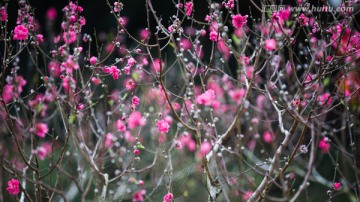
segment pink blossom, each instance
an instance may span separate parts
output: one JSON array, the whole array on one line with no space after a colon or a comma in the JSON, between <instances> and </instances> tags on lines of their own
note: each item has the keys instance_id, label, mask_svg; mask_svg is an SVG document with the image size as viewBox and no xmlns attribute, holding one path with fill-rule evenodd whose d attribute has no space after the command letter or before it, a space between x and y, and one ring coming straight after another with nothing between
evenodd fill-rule
<instances>
[{"instance_id":1,"label":"pink blossom","mask_svg":"<svg viewBox=\"0 0 360 202\"><path fill-rule=\"evenodd\" d=\"M171 202L173 198L173 194L171 193L167 193L163 198L163 202Z\"/></svg>"},{"instance_id":2,"label":"pink blossom","mask_svg":"<svg viewBox=\"0 0 360 202\"><path fill-rule=\"evenodd\" d=\"M288 20L290 18L291 12L291 6L286 6L286 9L282 11L279 11L279 15L282 20Z\"/></svg>"},{"instance_id":3,"label":"pink blossom","mask_svg":"<svg viewBox=\"0 0 360 202\"><path fill-rule=\"evenodd\" d=\"M125 83L125 87L127 90L131 90L135 89L136 85L135 81L132 79L128 79Z\"/></svg>"},{"instance_id":4,"label":"pink blossom","mask_svg":"<svg viewBox=\"0 0 360 202\"><path fill-rule=\"evenodd\" d=\"M34 129L34 133L38 136L42 138L44 138L46 134L49 130L47 125L44 123L37 123L36 125L35 123Z\"/></svg>"},{"instance_id":5,"label":"pink blossom","mask_svg":"<svg viewBox=\"0 0 360 202\"><path fill-rule=\"evenodd\" d=\"M4 6L0 8L0 20L2 21L6 21L7 17L8 17L5 7Z\"/></svg>"},{"instance_id":6,"label":"pink blossom","mask_svg":"<svg viewBox=\"0 0 360 202\"><path fill-rule=\"evenodd\" d=\"M193 3L189 1L190 2L186 2L185 6L185 10L186 16L190 16L193 10Z\"/></svg>"},{"instance_id":7,"label":"pink blossom","mask_svg":"<svg viewBox=\"0 0 360 202\"><path fill-rule=\"evenodd\" d=\"M43 35L41 34L37 34L36 37L38 43L40 43L44 41L43 39Z\"/></svg>"},{"instance_id":8,"label":"pink blossom","mask_svg":"<svg viewBox=\"0 0 360 202\"><path fill-rule=\"evenodd\" d=\"M323 106L324 105L331 105L332 103L332 98L330 94L331 93L325 93L321 95L317 98L318 103Z\"/></svg>"},{"instance_id":9,"label":"pink blossom","mask_svg":"<svg viewBox=\"0 0 360 202\"><path fill-rule=\"evenodd\" d=\"M223 40L219 40L217 44L217 47L219 51L220 51L223 56L224 59L227 60L230 58L231 54L230 55L230 50L226 44Z\"/></svg>"},{"instance_id":10,"label":"pink blossom","mask_svg":"<svg viewBox=\"0 0 360 202\"><path fill-rule=\"evenodd\" d=\"M143 190L138 191L134 193L133 198L133 202L139 202L144 201L144 195L146 194L146 190L143 189Z\"/></svg>"},{"instance_id":11,"label":"pink blossom","mask_svg":"<svg viewBox=\"0 0 360 202\"><path fill-rule=\"evenodd\" d=\"M116 66L112 65L114 66L108 67L104 67L103 70L105 73L108 73L113 76L113 79L116 80L118 79L120 74L119 71Z\"/></svg>"},{"instance_id":12,"label":"pink blossom","mask_svg":"<svg viewBox=\"0 0 360 202\"><path fill-rule=\"evenodd\" d=\"M268 143L268 144L272 143L272 142L274 138L273 132L272 134L270 131L265 131L263 135L263 138L264 142Z\"/></svg>"},{"instance_id":13,"label":"pink blossom","mask_svg":"<svg viewBox=\"0 0 360 202\"><path fill-rule=\"evenodd\" d=\"M20 193L20 189L19 184L20 184L19 180L15 179L10 179L12 180L8 181L8 187L6 189L9 193L11 195L18 195L16 194Z\"/></svg>"},{"instance_id":14,"label":"pink blossom","mask_svg":"<svg viewBox=\"0 0 360 202\"><path fill-rule=\"evenodd\" d=\"M100 79L96 77L92 77L91 80L94 84L94 85L98 85L102 82L101 81Z\"/></svg>"},{"instance_id":15,"label":"pink blossom","mask_svg":"<svg viewBox=\"0 0 360 202\"><path fill-rule=\"evenodd\" d=\"M242 196L243 200L246 201L250 198L253 193L253 191L246 191Z\"/></svg>"},{"instance_id":16,"label":"pink blossom","mask_svg":"<svg viewBox=\"0 0 360 202\"><path fill-rule=\"evenodd\" d=\"M107 133L105 136L105 147L107 148L111 148L114 144L115 137L114 136L112 133Z\"/></svg>"},{"instance_id":17,"label":"pink blossom","mask_svg":"<svg viewBox=\"0 0 360 202\"><path fill-rule=\"evenodd\" d=\"M235 5L234 0L228 0L228 2L227 3L223 3L227 9L231 10L234 9Z\"/></svg>"},{"instance_id":18,"label":"pink blossom","mask_svg":"<svg viewBox=\"0 0 360 202\"><path fill-rule=\"evenodd\" d=\"M155 70L157 71L155 72L160 72L160 59L157 58L153 60L153 64L151 64L151 68ZM164 67L164 63L165 62L161 61L161 66Z\"/></svg>"},{"instance_id":19,"label":"pink blossom","mask_svg":"<svg viewBox=\"0 0 360 202\"><path fill-rule=\"evenodd\" d=\"M236 28L238 29L243 27L243 25L247 23L247 19L248 15L243 16L240 14L236 14L238 15L233 15L232 18L232 25Z\"/></svg>"},{"instance_id":20,"label":"pink blossom","mask_svg":"<svg viewBox=\"0 0 360 202\"><path fill-rule=\"evenodd\" d=\"M243 64L244 65L248 65L250 62L250 60L247 56L243 55L239 57L239 62Z\"/></svg>"},{"instance_id":21,"label":"pink blossom","mask_svg":"<svg viewBox=\"0 0 360 202\"><path fill-rule=\"evenodd\" d=\"M259 119L257 118L252 118L251 121L252 124L257 125L259 123Z\"/></svg>"},{"instance_id":22,"label":"pink blossom","mask_svg":"<svg viewBox=\"0 0 360 202\"><path fill-rule=\"evenodd\" d=\"M324 137L319 143L319 147L325 154L328 153L329 150L331 146L328 138L326 137Z\"/></svg>"},{"instance_id":23,"label":"pink blossom","mask_svg":"<svg viewBox=\"0 0 360 202\"><path fill-rule=\"evenodd\" d=\"M211 31L209 35L209 37L211 41L217 41L218 40L217 35L219 34L215 31Z\"/></svg>"},{"instance_id":24,"label":"pink blossom","mask_svg":"<svg viewBox=\"0 0 360 202\"><path fill-rule=\"evenodd\" d=\"M165 120L158 120L156 123L156 127L157 125L158 130L160 133L165 132L163 133L168 133L168 131L170 127L169 123Z\"/></svg>"},{"instance_id":25,"label":"pink blossom","mask_svg":"<svg viewBox=\"0 0 360 202\"><path fill-rule=\"evenodd\" d=\"M150 32L146 29L142 29L140 32L140 36L141 40L145 40L150 36Z\"/></svg>"},{"instance_id":26,"label":"pink blossom","mask_svg":"<svg viewBox=\"0 0 360 202\"><path fill-rule=\"evenodd\" d=\"M86 24L86 20L82 15L79 19L79 22L81 26L84 26Z\"/></svg>"},{"instance_id":27,"label":"pink blossom","mask_svg":"<svg viewBox=\"0 0 360 202\"><path fill-rule=\"evenodd\" d=\"M15 96L13 96L13 87L15 86L11 85L7 84L8 85L4 85L6 86L4 87L2 95L5 102L6 103L10 102L11 101L12 101Z\"/></svg>"},{"instance_id":28,"label":"pink blossom","mask_svg":"<svg viewBox=\"0 0 360 202\"><path fill-rule=\"evenodd\" d=\"M208 90L204 93L196 97L196 101L198 104L202 104L206 106L210 106L215 98L215 95L214 90L210 89Z\"/></svg>"},{"instance_id":29,"label":"pink blossom","mask_svg":"<svg viewBox=\"0 0 360 202\"><path fill-rule=\"evenodd\" d=\"M57 15L57 12L55 8L53 7L52 7L48 9L46 15L48 20L52 21L56 19Z\"/></svg>"},{"instance_id":30,"label":"pink blossom","mask_svg":"<svg viewBox=\"0 0 360 202\"><path fill-rule=\"evenodd\" d=\"M299 23L303 26L306 26L308 24L309 20L310 19L303 14L301 14L298 19Z\"/></svg>"},{"instance_id":31,"label":"pink blossom","mask_svg":"<svg viewBox=\"0 0 360 202\"><path fill-rule=\"evenodd\" d=\"M130 66L130 67L134 65L136 63L135 59L131 57L131 58L128 59L128 66Z\"/></svg>"},{"instance_id":32,"label":"pink blossom","mask_svg":"<svg viewBox=\"0 0 360 202\"><path fill-rule=\"evenodd\" d=\"M189 151L195 151L196 147L195 141L194 141L189 133L186 132L182 135L181 135L178 141L180 147L177 149L181 149L183 148L181 147L186 145Z\"/></svg>"},{"instance_id":33,"label":"pink blossom","mask_svg":"<svg viewBox=\"0 0 360 202\"><path fill-rule=\"evenodd\" d=\"M134 155L139 155L140 153L141 152L137 149L134 150Z\"/></svg>"},{"instance_id":34,"label":"pink blossom","mask_svg":"<svg viewBox=\"0 0 360 202\"><path fill-rule=\"evenodd\" d=\"M124 27L125 27L128 21L129 20L125 17L120 17L119 20L119 24L120 24Z\"/></svg>"},{"instance_id":35,"label":"pink blossom","mask_svg":"<svg viewBox=\"0 0 360 202\"><path fill-rule=\"evenodd\" d=\"M246 91L246 90L242 88L240 89L234 90L230 90L229 92L229 96L235 101L238 103L240 103L241 99L245 97Z\"/></svg>"},{"instance_id":36,"label":"pink blossom","mask_svg":"<svg viewBox=\"0 0 360 202\"><path fill-rule=\"evenodd\" d=\"M339 190L341 187L341 183L340 182L336 182L333 184L333 188L336 190Z\"/></svg>"},{"instance_id":37,"label":"pink blossom","mask_svg":"<svg viewBox=\"0 0 360 202\"><path fill-rule=\"evenodd\" d=\"M212 147L210 143L206 141L202 143L200 147L199 153L200 157L202 157L206 156L211 149Z\"/></svg>"},{"instance_id":38,"label":"pink blossom","mask_svg":"<svg viewBox=\"0 0 360 202\"><path fill-rule=\"evenodd\" d=\"M123 122L122 120L118 120L115 122L115 126L119 132L122 132L126 130L126 126Z\"/></svg>"},{"instance_id":39,"label":"pink blossom","mask_svg":"<svg viewBox=\"0 0 360 202\"><path fill-rule=\"evenodd\" d=\"M36 152L40 159L43 160L51 153L52 153L52 145L50 143L46 142L44 143L36 149Z\"/></svg>"},{"instance_id":40,"label":"pink blossom","mask_svg":"<svg viewBox=\"0 0 360 202\"><path fill-rule=\"evenodd\" d=\"M211 18L210 15L206 15L204 20L207 22L210 22Z\"/></svg>"},{"instance_id":41,"label":"pink blossom","mask_svg":"<svg viewBox=\"0 0 360 202\"><path fill-rule=\"evenodd\" d=\"M68 32L64 32L63 35L63 40L66 44L70 44L74 42L76 39L76 33L74 31L70 30Z\"/></svg>"},{"instance_id":42,"label":"pink blossom","mask_svg":"<svg viewBox=\"0 0 360 202\"><path fill-rule=\"evenodd\" d=\"M272 20L275 21L279 21L280 19L279 12L274 12L272 15Z\"/></svg>"},{"instance_id":43,"label":"pink blossom","mask_svg":"<svg viewBox=\"0 0 360 202\"><path fill-rule=\"evenodd\" d=\"M140 100L137 96L134 96L132 99L132 105L137 106L139 104Z\"/></svg>"},{"instance_id":44,"label":"pink blossom","mask_svg":"<svg viewBox=\"0 0 360 202\"><path fill-rule=\"evenodd\" d=\"M60 40L60 35L56 36L55 36L53 40L56 45Z\"/></svg>"},{"instance_id":45,"label":"pink blossom","mask_svg":"<svg viewBox=\"0 0 360 202\"><path fill-rule=\"evenodd\" d=\"M14 30L14 34L13 39L16 40L26 40L28 36L28 30L25 26L21 25L17 25Z\"/></svg>"},{"instance_id":46,"label":"pink blossom","mask_svg":"<svg viewBox=\"0 0 360 202\"><path fill-rule=\"evenodd\" d=\"M138 180L137 185L142 186L144 185L144 181L142 180Z\"/></svg>"},{"instance_id":47,"label":"pink blossom","mask_svg":"<svg viewBox=\"0 0 360 202\"><path fill-rule=\"evenodd\" d=\"M131 135L130 131L125 131L124 136L124 137L126 141L131 143L135 142L135 138Z\"/></svg>"},{"instance_id":48,"label":"pink blossom","mask_svg":"<svg viewBox=\"0 0 360 202\"><path fill-rule=\"evenodd\" d=\"M136 111L132 112L129 116L128 121L128 125L129 129L133 129L139 126L141 126L145 125L145 121L142 116L140 112Z\"/></svg>"},{"instance_id":49,"label":"pink blossom","mask_svg":"<svg viewBox=\"0 0 360 202\"><path fill-rule=\"evenodd\" d=\"M277 44L275 39L267 39L266 41L265 39L265 44L264 48L269 51L271 51L276 50L276 46Z\"/></svg>"},{"instance_id":50,"label":"pink blossom","mask_svg":"<svg viewBox=\"0 0 360 202\"><path fill-rule=\"evenodd\" d=\"M90 63L91 65L95 65L97 62L97 57L93 56L90 58Z\"/></svg>"}]
</instances>

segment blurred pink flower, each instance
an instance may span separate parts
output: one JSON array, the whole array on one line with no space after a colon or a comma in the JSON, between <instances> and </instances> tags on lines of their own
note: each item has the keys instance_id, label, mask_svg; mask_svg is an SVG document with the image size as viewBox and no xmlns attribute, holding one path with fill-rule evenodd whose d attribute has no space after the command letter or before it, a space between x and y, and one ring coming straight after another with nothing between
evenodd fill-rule
<instances>
[{"instance_id":1,"label":"blurred pink flower","mask_svg":"<svg viewBox=\"0 0 360 202\"><path fill-rule=\"evenodd\" d=\"M119 121L118 119L115 123L115 126L119 132L122 132L126 130L126 126L123 122L123 121L119 119Z\"/></svg>"},{"instance_id":2,"label":"blurred pink flower","mask_svg":"<svg viewBox=\"0 0 360 202\"><path fill-rule=\"evenodd\" d=\"M325 93L321 95L317 98L317 100L320 106L321 105L331 105L332 103L332 99L330 95L330 93Z\"/></svg>"},{"instance_id":3,"label":"blurred pink flower","mask_svg":"<svg viewBox=\"0 0 360 202\"><path fill-rule=\"evenodd\" d=\"M211 149L212 147L210 143L206 141L207 142L203 142L200 147L199 153L200 157L202 157L206 156Z\"/></svg>"},{"instance_id":4,"label":"blurred pink flower","mask_svg":"<svg viewBox=\"0 0 360 202\"><path fill-rule=\"evenodd\" d=\"M140 202L144 200L144 195L146 194L146 190L143 189L143 190L138 191L134 193L133 198L133 202Z\"/></svg>"},{"instance_id":5,"label":"blurred pink flower","mask_svg":"<svg viewBox=\"0 0 360 202\"><path fill-rule=\"evenodd\" d=\"M269 131L265 131L263 135L263 138L264 142L269 143L269 144L272 143L272 142L274 138L274 137L273 133Z\"/></svg>"},{"instance_id":6,"label":"blurred pink flower","mask_svg":"<svg viewBox=\"0 0 360 202\"><path fill-rule=\"evenodd\" d=\"M112 133L107 133L105 136L105 147L107 148L111 148L114 144L115 137L114 136Z\"/></svg>"},{"instance_id":7,"label":"blurred pink flower","mask_svg":"<svg viewBox=\"0 0 360 202\"><path fill-rule=\"evenodd\" d=\"M38 136L42 138L44 138L46 134L49 130L47 125L44 123L37 123L36 125L35 123L34 129L34 133Z\"/></svg>"},{"instance_id":8,"label":"blurred pink flower","mask_svg":"<svg viewBox=\"0 0 360 202\"><path fill-rule=\"evenodd\" d=\"M246 191L242 196L243 200L246 201L250 198L253 193L253 191Z\"/></svg>"},{"instance_id":9,"label":"blurred pink flower","mask_svg":"<svg viewBox=\"0 0 360 202\"><path fill-rule=\"evenodd\" d=\"M271 51L276 50L276 46L277 44L275 39L267 39L266 41L265 39L265 44L264 48L269 51Z\"/></svg>"},{"instance_id":10,"label":"blurred pink flower","mask_svg":"<svg viewBox=\"0 0 360 202\"><path fill-rule=\"evenodd\" d=\"M196 97L196 101L198 104L202 104L206 106L210 106L215 98L215 95L214 90L210 89L208 90L204 93Z\"/></svg>"},{"instance_id":11,"label":"blurred pink flower","mask_svg":"<svg viewBox=\"0 0 360 202\"><path fill-rule=\"evenodd\" d=\"M52 7L48 9L46 15L47 19L52 21L56 19L57 15L57 12L55 8L53 7Z\"/></svg>"},{"instance_id":12,"label":"blurred pink flower","mask_svg":"<svg viewBox=\"0 0 360 202\"><path fill-rule=\"evenodd\" d=\"M139 126L141 126L145 125L145 121L142 117L141 113L137 111L132 112L129 116L128 121L128 125L129 129L133 129Z\"/></svg>"},{"instance_id":13,"label":"blurred pink flower","mask_svg":"<svg viewBox=\"0 0 360 202\"><path fill-rule=\"evenodd\" d=\"M5 7L4 6L0 8L0 20L2 21L6 21L7 17L8 17Z\"/></svg>"},{"instance_id":14,"label":"blurred pink flower","mask_svg":"<svg viewBox=\"0 0 360 202\"><path fill-rule=\"evenodd\" d=\"M40 159L43 160L47 157L45 156L47 156L52 153L52 147L51 143L47 142L44 142L42 145L37 148L36 152Z\"/></svg>"}]
</instances>

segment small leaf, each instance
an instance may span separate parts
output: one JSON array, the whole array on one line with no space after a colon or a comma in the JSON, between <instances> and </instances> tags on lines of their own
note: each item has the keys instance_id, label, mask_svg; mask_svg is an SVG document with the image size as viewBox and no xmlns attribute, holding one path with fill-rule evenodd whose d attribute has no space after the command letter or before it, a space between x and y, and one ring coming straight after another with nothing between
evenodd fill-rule
<instances>
[{"instance_id":1,"label":"small leaf","mask_svg":"<svg viewBox=\"0 0 360 202\"><path fill-rule=\"evenodd\" d=\"M39 114L42 110L43 106L44 105L40 103L40 104L37 105L37 111Z\"/></svg>"},{"instance_id":2,"label":"small leaf","mask_svg":"<svg viewBox=\"0 0 360 202\"><path fill-rule=\"evenodd\" d=\"M137 82L138 82L139 76L137 72L133 72L132 74L132 78Z\"/></svg>"},{"instance_id":3,"label":"small leaf","mask_svg":"<svg viewBox=\"0 0 360 202\"><path fill-rule=\"evenodd\" d=\"M138 144L140 145L137 145L137 149L144 149L145 148L142 144Z\"/></svg>"},{"instance_id":4,"label":"small leaf","mask_svg":"<svg viewBox=\"0 0 360 202\"><path fill-rule=\"evenodd\" d=\"M325 78L323 81L324 86L326 86L330 83L330 79L329 78Z\"/></svg>"},{"instance_id":5,"label":"small leaf","mask_svg":"<svg viewBox=\"0 0 360 202\"><path fill-rule=\"evenodd\" d=\"M236 35L234 34L232 34L232 40L236 45L240 45L240 41Z\"/></svg>"},{"instance_id":6,"label":"small leaf","mask_svg":"<svg viewBox=\"0 0 360 202\"><path fill-rule=\"evenodd\" d=\"M74 123L76 119L76 115L74 114L72 114L69 119L69 123L72 124Z\"/></svg>"}]
</instances>

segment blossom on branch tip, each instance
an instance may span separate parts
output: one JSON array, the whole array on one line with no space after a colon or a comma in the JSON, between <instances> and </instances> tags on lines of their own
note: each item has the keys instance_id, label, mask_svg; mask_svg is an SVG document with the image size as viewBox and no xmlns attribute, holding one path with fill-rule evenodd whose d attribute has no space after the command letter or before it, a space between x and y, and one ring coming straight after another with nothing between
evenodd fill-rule
<instances>
[{"instance_id":1,"label":"blossom on branch tip","mask_svg":"<svg viewBox=\"0 0 360 202\"><path fill-rule=\"evenodd\" d=\"M330 144L329 139L326 137L324 137L319 143L318 147L319 145L319 147L325 154L328 153L329 150L331 145Z\"/></svg>"},{"instance_id":2,"label":"blossom on branch tip","mask_svg":"<svg viewBox=\"0 0 360 202\"><path fill-rule=\"evenodd\" d=\"M44 138L46 134L49 130L46 124L44 123L37 123L37 125L36 123L34 127L33 130L34 128L34 133L39 137Z\"/></svg>"},{"instance_id":3,"label":"blossom on branch tip","mask_svg":"<svg viewBox=\"0 0 360 202\"><path fill-rule=\"evenodd\" d=\"M236 28L238 29L243 27L247 22L247 19L248 15L243 16L240 14L236 14L238 15L234 15L230 18L232 18L232 25Z\"/></svg>"},{"instance_id":4,"label":"blossom on branch tip","mask_svg":"<svg viewBox=\"0 0 360 202\"><path fill-rule=\"evenodd\" d=\"M8 181L8 187L6 189L10 195L18 195L16 194L20 193L20 191L19 184L20 184L19 180L15 179L12 179Z\"/></svg>"},{"instance_id":5,"label":"blossom on branch tip","mask_svg":"<svg viewBox=\"0 0 360 202\"><path fill-rule=\"evenodd\" d=\"M341 186L340 182L336 182L333 184L333 188L336 190L338 190L342 187Z\"/></svg>"},{"instance_id":6,"label":"blossom on branch tip","mask_svg":"<svg viewBox=\"0 0 360 202\"><path fill-rule=\"evenodd\" d=\"M217 35L219 34L215 31L211 31L209 37L211 41L216 41L218 40L217 36L218 37Z\"/></svg>"},{"instance_id":7,"label":"blossom on branch tip","mask_svg":"<svg viewBox=\"0 0 360 202\"><path fill-rule=\"evenodd\" d=\"M173 194L171 193L167 193L163 198L163 202L171 202L173 198Z\"/></svg>"},{"instance_id":8,"label":"blossom on branch tip","mask_svg":"<svg viewBox=\"0 0 360 202\"><path fill-rule=\"evenodd\" d=\"M90 64L93 65L97 63L97 57L93 56L92 56L89 61L90 61Z\"/></svg>"},{"instance_id":9,"label":"blossom on branch tip","mask_svg":"<svg viewBox=\"0 0 360 202\"><path fill-rule=\"evenodd\" d=\"M14 30L14 34L13 39L16 40L26 40L28 36L29 32L28 34L28 30L25 26L21 25L17 25Z\"/></svg>"},{"instance_id":10,"label":"blossom on branch tip","mask_svg":"<svg viewBox=\"0 0 360 202\"><path fill-rule=\"evenodd\" d=\"M186 16L190 16L193 10L193 3L191 2L186 2L185 6L185 10Z\"/></svg>"}]
</instances>

